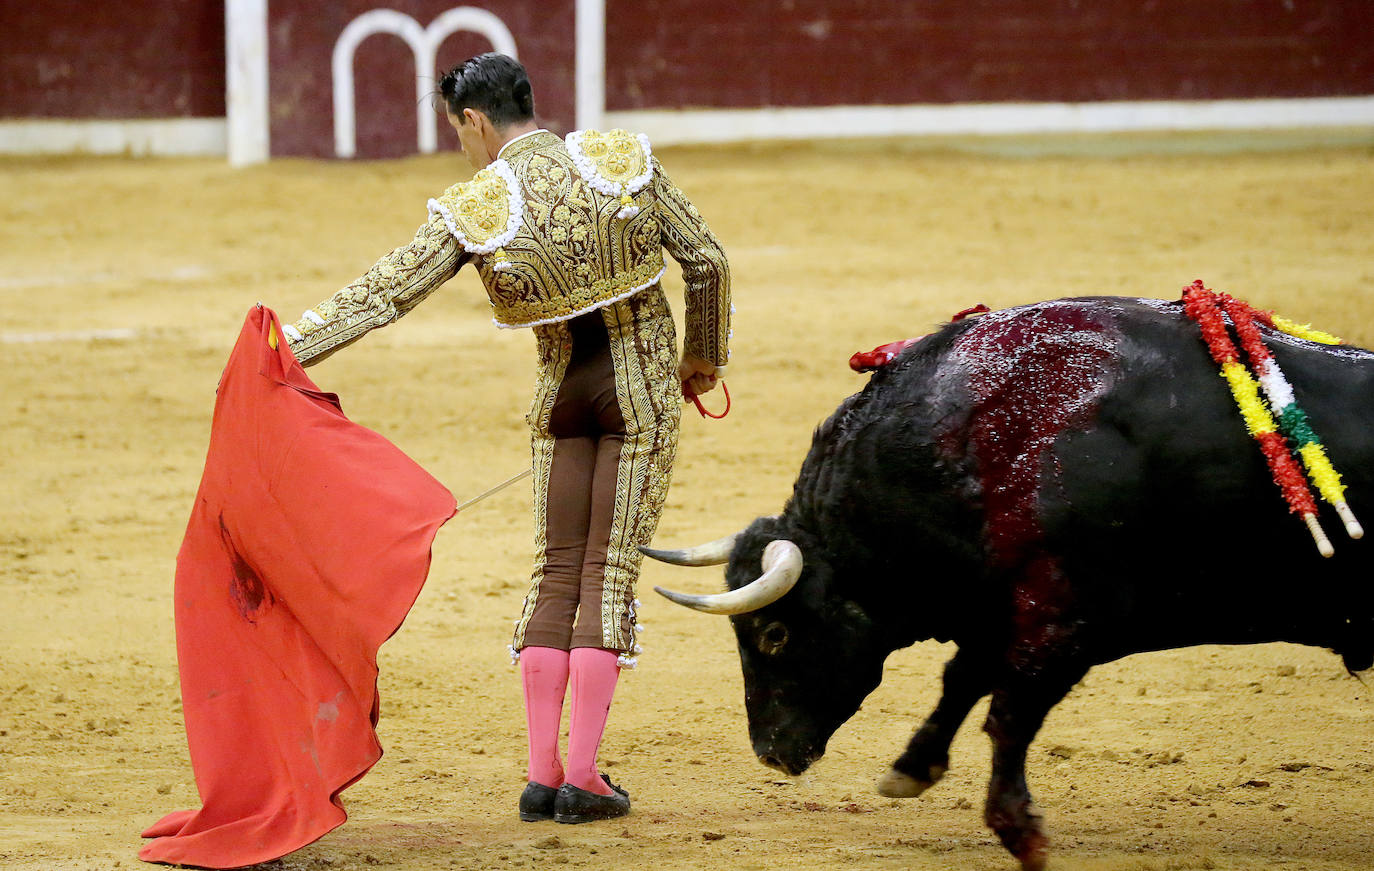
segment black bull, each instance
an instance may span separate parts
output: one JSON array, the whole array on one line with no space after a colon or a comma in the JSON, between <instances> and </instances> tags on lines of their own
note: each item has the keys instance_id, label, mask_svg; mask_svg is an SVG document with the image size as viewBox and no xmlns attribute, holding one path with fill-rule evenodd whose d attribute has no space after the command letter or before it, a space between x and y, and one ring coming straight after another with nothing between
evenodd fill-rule
<instances>
[{"instance_id":1,"label":"black bull","mask_svg":"<svg viewBox=\"0 0 1374 871\"><path fill-rule=\"evenodd\" d=\"M801 551L796 585L771 604L729 607L740 651L751 740L761 762L794 775L822 756L829 738L880 682L886 655L924 639L955 641L938 704L878 786L883 794L914 797L945 773L951 739L977 700L992 696L985 726L994 748L985 819L1027 870L1044 867L1047 845L1024 778L1026 752L1049 710L1094 666L1134 653L1209 643L1292 642L1330 648L1355 672L1374 662L1374 544L1333 534L1334 558L1320 558L1304 524L1287 507L1198 331L1176 302L1094 297L1041 303L951 324L907 349L819 427L782 514L757 520L728 544L727 586L739 592L758 577L765 545L787 539ZM1294 339L1265 328L1265 339L1348 487L1347 500L1356 513L1374 510L1374 353ZM688 552L649 552L679 562ZM1327 530L1341 531L1329 512Z\"/></svg>"}]
</instances>

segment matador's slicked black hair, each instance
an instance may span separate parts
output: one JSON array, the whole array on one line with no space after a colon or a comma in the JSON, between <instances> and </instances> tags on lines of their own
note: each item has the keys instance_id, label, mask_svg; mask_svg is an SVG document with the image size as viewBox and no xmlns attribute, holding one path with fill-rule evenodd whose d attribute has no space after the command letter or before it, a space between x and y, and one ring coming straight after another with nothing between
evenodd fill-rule
<instances>
[{"instance_id":1,"label":"matador's slicked black hair","mask_svg":"<svg viewBox=\"0 0 1374 871\"><path fill-rule=\"evenodd\" d=\"M439 82L439 91L450 112L461 117L464 108L470 108L483 112L495 126L502 127L533 119L534 113L534 101L531 87L525 68L515 59L497 52L488 52L468 59L444 75Z\"/></svg>"}]
</instances>

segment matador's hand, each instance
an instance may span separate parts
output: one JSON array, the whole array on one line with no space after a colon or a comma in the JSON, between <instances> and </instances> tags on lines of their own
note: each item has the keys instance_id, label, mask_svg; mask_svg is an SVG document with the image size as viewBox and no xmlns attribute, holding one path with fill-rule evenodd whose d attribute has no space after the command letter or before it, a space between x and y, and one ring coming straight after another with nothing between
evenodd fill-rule
<instances>
[{"instance_id":1,"label":"matador's hand","mask_svg":"<svg viewBox=\"0 0 1374 871\"><path fill-rule=\"evenodd\" d=\"M701 395L709 392L715 388L717 381L717 367L713 364L691 354L684 354L678 369L678 376L684 387L684 392L696 395Z\"/></svg>"}]
</instances>

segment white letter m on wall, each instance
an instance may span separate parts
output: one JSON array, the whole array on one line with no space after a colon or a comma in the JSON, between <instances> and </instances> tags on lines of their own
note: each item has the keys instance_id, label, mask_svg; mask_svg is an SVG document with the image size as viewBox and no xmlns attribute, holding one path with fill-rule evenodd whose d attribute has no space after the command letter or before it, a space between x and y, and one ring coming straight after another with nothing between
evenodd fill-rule
<instances>
[{"instance_id":1,"label":"white letter m on wall","mask_svg":"<svg viewBox=\"0 0 1374 871\"><path fill-rule=\"evenodd\" d=\"M333 49L332 62L335 150L338 157L350 158L356 155L355 89L353 63L358 45L369 36L379 33L389 33L401 37L411 48L415 60L417 112L417 142L420 153L434 153L437 149L437 116L426 99L430 91L425 77L436 71L438 50L444 39L457 31L471 31L488 38L495 51L517 58L514 36L502 20L487 10L465 5L445 11L426 28L421 28L415 19L404 13L388 9L376 9L359 16L344 28Z\"/></svg>"}]
</instances>

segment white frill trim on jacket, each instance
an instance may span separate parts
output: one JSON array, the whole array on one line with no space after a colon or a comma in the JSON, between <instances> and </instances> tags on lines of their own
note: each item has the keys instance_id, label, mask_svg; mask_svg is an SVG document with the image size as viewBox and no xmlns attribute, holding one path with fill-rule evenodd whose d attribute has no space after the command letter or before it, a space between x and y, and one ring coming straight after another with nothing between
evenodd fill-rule
<instances>
[{"instance_id":1,"label":"white frill trim on jacket","mask_svg":"<svg viewBox=\"0 0 1374 871\"><path fill-rule=\"evenodd\" d=\"M565 138L565 146L584 180L594 189L607 196L621 198L622 207L615 217L625 220L638 214L640 209L629 199L648 185L653 176L652 154L648 137L641 132L635 136L643 150L645 169L643 173L623 183L612 181L601 174L593 160L586 155L582 147L583 131L572 131Z\"/></svg>"},{"instance_id":2,"label":"white frill trim on jacket","mask_svg":"<svg viewBox=\"0 0 1374 871\"><path fill-rule=\"evenodd\" d=\"M487 167L501 178L506 187L508 207L508 218L505 230L482 243L467 238L457 225L449 209L435 198L427 201L428 214L440 214L450 232L466 251L474 254L489 255L498 251L513 240L523 222L525 205L519 184L509 164L503 159L497 159ZM493 264L494 271L501 271L509 267L510 262L502 259Z\"/></svg>"}]
</instances>

